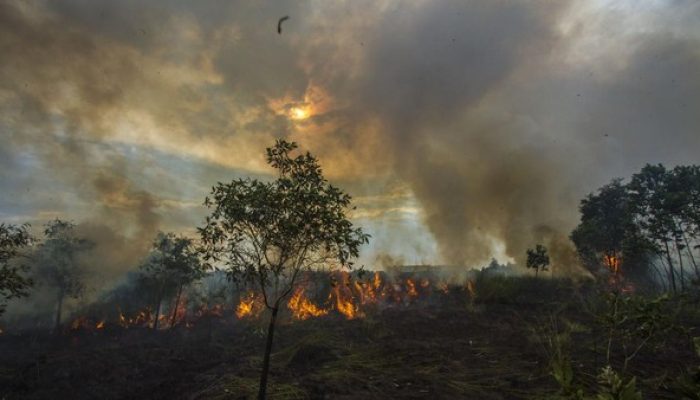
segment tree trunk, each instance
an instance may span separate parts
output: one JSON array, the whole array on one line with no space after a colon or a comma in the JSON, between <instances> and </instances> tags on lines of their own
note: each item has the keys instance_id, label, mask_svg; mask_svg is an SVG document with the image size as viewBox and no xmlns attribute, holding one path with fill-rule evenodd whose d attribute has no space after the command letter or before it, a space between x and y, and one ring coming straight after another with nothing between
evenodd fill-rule
<instances>
[{"instance_id":1,"label":"tree trunk","mask_svg":"<svg viewBox=\"0 0 700 400\"><path fill-rule=\"evenodd\" d=\"M270 321L268 328L266 345L262 369L260 384L259 389L258 400L265 400L266 396L266 391L269 368L271 352L272 350L273 339L275 324L278 311L278 306L275 306L272 310Z\"/></svg>"},{"instance_id":2,"label":"tree trunk","mask_svg":"<svg viewBox=\"0 0 700 400\"><path fill-rule=\"evenodd\" d=\"M177 293L175 305L171 318L170 324L170 328L172 328L175 324L180 301L183 287L182 283L178 289L178 293Z\"/></svg>"},{"instance_id":3,"label":"tree trunk","mask_svg":"<svg viewBox=\"0 0 700 400\"><path fill-rule=\"evenodd\" d=\"M241 293L242 289L238 283L234 283L234 292L232 297L234 310L237 308L240 303Z\"/></svg>"},{"instance_id":4,"label":"tree trunk","mask_svg":"<svg viewBox=\"0 0 700 400\"><path fill-rule=\"evenodd\" d=\"M538 275L539 268L535 268L536 276L537 279Z\"/></svg>"},{"instance_id":5,"label":"tree trunk","mask_svg":"<svg viewBox=\"0 0 700 400\"><path fill-rule=\"evenodd\" d=\"M160 312L162 300L162 294L159 293L156 306L156 310L153 328L154 331L157 331L159 322Z\"/></svg>"},{"instance_id":6,"label":"tree trunk","mask_svg":"<svg viewBox=\"0 0 700 400\"><path fill-rule=\"evenodd\" d=\"M61 321L62 313L62 306L64 297L64 293L60 289L57 301L57 306L55 322L54 329L54 333L58 334L60 330Z\"/></svg>"},{"instance_id":7,"label":"tree trunk","mask_svg":"<svg viewBox=\"0 0 700 400\"><path fill-rule=\"evenodd\" d=\"M662 274L664 266L663 265L663 260L660 260L661 264L661 271L659 271L659 269L658 265L654 262L651 263L654 272L655 272L658 279L658 282L661 287L662 291L666 291L667 289L666 280Z\"/></svg>"},{"instance_id":8,"label":"tree trunk","mask_svg":"<svg viewBox=\"0 0 700 400\"><path fill-rule=\"evenodd\" d=\"M695 271L696 278L700 279L700 271L697 264L693 254L693 249L690 244L685 234L683 234L683 236L687 251L689 255Z\"/></svg>"},{"instance_id":9,"label":"tree trunk","mask_svg":"<svg viewBox=\"0 0 700 400\"><path fill-rule=\"evenodd\" d=\"M669 248L668 241L664 241L666 252L667 261L669 265L669 272L672 289L675 294L677 292L673 262L672 261Z\"/></svg>"},{"instance_id":10,"label":"tree trunk","mask_svg":"<svg viewBox=\"0 0 700 400\"><path fill-rule=\"evenodd\" d=\"M682 256L678 243L676 243L676 248L679 259L680 275L680 281L681 291L685 290L684 284L685 278Z\"/></svg>"}]
</instances>

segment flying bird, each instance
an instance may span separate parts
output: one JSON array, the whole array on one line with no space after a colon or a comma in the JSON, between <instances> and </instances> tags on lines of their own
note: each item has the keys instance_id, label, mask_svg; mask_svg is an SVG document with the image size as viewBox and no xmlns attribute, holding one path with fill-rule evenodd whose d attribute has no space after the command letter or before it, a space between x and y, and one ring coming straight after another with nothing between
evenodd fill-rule
<instances>
[{"instance_id":1,"label":"flying bird","mask_svg":"<svg viewBox=\"0 0 700 400\"><path fill-rule=\"evenodd\" d=\"M280 18L278 22L277 28L278 34L281 34L282 32L282 23L290 18L289 16L285 16L281 18Z\"/></svg>"}]
</instances>

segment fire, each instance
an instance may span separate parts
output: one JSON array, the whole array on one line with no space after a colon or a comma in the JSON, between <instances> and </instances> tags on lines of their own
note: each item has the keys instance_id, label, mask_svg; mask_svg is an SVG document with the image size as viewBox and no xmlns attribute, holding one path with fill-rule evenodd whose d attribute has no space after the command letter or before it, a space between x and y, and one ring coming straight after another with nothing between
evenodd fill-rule
<instances>
[{"instance_id":1,"label":"fire","mask_svg":"<svg viewBox=\"0 0 700 400\"><path fill-rule=\"evenodd\" d=\"M404 307L415 303L418 299L450 293L450 280L441 280L428 277L416 277L392 279L380 272L375 272L364 280L348 272L335 272L330 275L330 287L326 286L327 299L323 304L315 303L307 296L308 286L298 286L286 304L293 319L301 321L326 316L334 313L348 319L364 318L368 313L388 307ZM263 295L251 290L241 294L238 304L231 308L221 304L199 304L195 309L184 295L163 313L159 313L158 322L159 329L170 329L175 326L190 328L194 327L200 318L210 317L233 320L234 315L239 319L257 317L264 310ZM155 313L151 307L125 313L117 306L116 313L102 314L110 316L100 318L81 316L72 320L67 327L72 331L103 331L108 325L124 329L137 328L145 329L154 327L156 320ZM465 280L461 292L467 294L473 303L477 294L474 281ZM603 261L619 272L619 259L607 256ZM635 290L630 286L622 285L621 274L612 276L623 291Z\"/></svg>"},{"instance_id":2,"label":"fire","mask_svg":"<svg viewBox=\"0 0 700 400\"><path fill-rule=\"evenodd\" d=\"M362 282L354 281L354 291L359 297L361 305L375 303L378 301L377 292L374 283L366 282Z\"/></svg>"},{"instance_id":3,"label":"fire","mask_svg":"<svg viewBox=\"0 0 700 400\"><path fill-rule=\"evenodd\" d=\"M341 291L339 286L336 286L333 291L332 294L335 299L335 306L337 311L348 319L353 319L357 317L362 315L359 311L357 307L354 303L351 295L349 296L345 294L345 291Z\"/></svg>"},{"instance_id":4,"label":"fire","mask_svg":"<svg viewBox=\"0 0 700 400\"><path fill-rule=\"evenodd\" d=\"M379 272L375 272L373 282L373 286L375 290L377 290L381 287L382 283L381 276Z\"/></svg>"},{"instance_id":5,"label":"fire","mask_svg":"<svg viewBox=\"0 0 700 400\"><path fill-rule=\"evenodd\" d=\"M252 314L253 299L244 299L246 300L241 300L241 301L238 306L236 312L236 316L239 318L243 318Z\"/></svg>"},{"instance_id":6,"label":"fire","mask_svg":"<svg viewBox=\"0 0 700 400\"><path fill-rule=\"evenodd\" d=\"M604 265L613 273L608 279L610 286L614 287L625 293L633 293L635 289L634 285L629 282L625 282L624 276L623 276L621 268L622 259L614 254L605 254L603 258Z\"/></svg>"},{"instance_id":7,"label":"fire","mask_svg":"<svg viewBox=\"0 0 700 400\"><path fill-rule=\"evenodd\" d=\"M175 307L171 316L172 318L172 325L178 324L185 319L187 311L187 306L186 308L187 300L184 294L181 299L177 299L179 300Z\"/></svg>"},{"instance_id":8,"label":"fire","mask_svg":"<svg viewBox=\"0 0 700 400\"><path fill-rule=\"evenodd\" d=\"M238 318L243 318L257 315L262 308L259 300L255 293L250 290L240 301L235 312L235 313Z\"/></svg>"},{"instance_id":9,"label":"fire","mask_svg":"<svg viewBox=\"0 0 700 400\"><path fill-rule=\"evenodd\" d=\"M131 327L152 327L154 323L155 318L150 309L147 308L138 312L134 317L129 317L123 314L121 310L119 310L118 325L123 328L127 329ZM159 318L159 323L165 320L166 316L161 315ZM162 323L160 326L163 327Z\"/></svg>"},{"instance_id":10,"label":"fire","mask_svg":"<svg viewBox=\"0 0 700 400\"><path fill-rule=\"evenodd\" d=\"M473 280L469 279L466 283L466 288L468 292L471 299L473 300L476 296L476 291L475 286Z\"/></svg>"},{"instance_id":11,"label":"fire","mask_svg":"<svg viewBox=\"0 0 700 400\"><path fill-rule=\"evenodd\" d=\"M605 254L604 258L604 262L607 267L615 274L619 274L620 264L620 258L614 255Z\"/></svg>"},{"instance_id":12,"label":"fire","mask_svg":"<svg viewBox=\"0 0 700 400\"><path fill-rule=\"evenodd\" d=\"M328 314L328 310L323 309L318 307L310 301L304 296L304 287L299 287L290 299L287 305L295 319L304 320L313 317L319 317Z\"/></svg>"},{"instance_id":13,"label":"fire","mask_svg":"<svg viewBox=\"0 0 700 400\"><path fill-rule=\"evenodd\" d=\"M418 296L418 292L417 292L415 284L411 279L407 279L406 281L407 293L410 298L414 298Z\"/></svg>"}]
</instances>

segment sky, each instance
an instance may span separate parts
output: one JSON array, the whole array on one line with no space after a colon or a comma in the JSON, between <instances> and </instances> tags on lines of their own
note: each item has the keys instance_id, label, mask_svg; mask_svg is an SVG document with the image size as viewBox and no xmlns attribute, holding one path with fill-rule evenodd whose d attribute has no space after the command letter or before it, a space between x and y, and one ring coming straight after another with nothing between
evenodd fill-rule
<instances>
[{"instance_id":1,"label":"sky","mask_svg":"<svg viewBox=\"0 0 700 400\"><path fill-rule=\"evenodd\" d=\"M359 262L371 269L383 263L431 263L473 267L485 265L493 256L502 262L522 260L526 249L542 242L550 248L555 271L574 273L576 261L568 235L577 224L579 199L616 177L627 177L647 163L696 164L700 157L700 3L695 0L576 1L434 0L258 1L0 0L0 222L32 224L37 229L53 217L69 219L98 243L98 267L115 276L135 267L158 230L193 234L207 213L202 203L214 183L240 177L271 178L263 154L276 138L286 138L317 155L328 179L354 196L353 221L373 236L363 251ZM289 15L278 35L277 20Z\"/></svg>"}]
</instances>

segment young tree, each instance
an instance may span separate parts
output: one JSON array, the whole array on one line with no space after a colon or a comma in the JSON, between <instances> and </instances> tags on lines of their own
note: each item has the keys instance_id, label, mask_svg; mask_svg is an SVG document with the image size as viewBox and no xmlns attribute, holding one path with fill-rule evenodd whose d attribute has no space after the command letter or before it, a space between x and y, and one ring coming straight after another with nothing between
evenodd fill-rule
<instances>
[{"instance_id":1,"label":"young tree","mask_svg":"<svg viewBox=\"0 0 700 400\"><path fill-rule=\"evenodd\" d=\"M28 295L28 290L32 284L31 280L23 275L27 268L26 264L16 264L11 262L19 256L22 249L31 244L32 239L28 231L28 225L16 226L2 223L0 226L0 316L3 314L6 306L6 301L14 298L23 297Z\"/></svg>"},{"instance_id":2,"label":"young tree","mask_svg":"<svg viewBox=\"0 0 700 400\"><path fill-rule=\"evenodd\" d=\"M154 240L151 252L145 261L140 267L141 279L156 292L156 314L153 329L157 331L159 322L162 302L166 296L175 296L175 302L171 312L170 327L174 326L183 289L185 287L203 276L204 270L197 251L191 238L177 236L173 233L164 233L160 232Z\"/></svg>"},{"instance_id":3,"label":"young tree","mask_svg":"<svg viewBox=\"0 0 700 400\"><path fill-rule=\"evenodd\" d=\"M276 318L282 302L295 288L302 273L316 267L331 264L352 268L351 258L358 256L360 246L368 242L369 235L354 227L345 214L351 207L351 197L329 183L324 177L316 158L308 153L293 157L290 153L298 147L295 143L279 139L274 146L267 149L267 161L277 172L277 178L269 183L253 179L237 179L228 184L218 183L204 204L213 210L206 220L206 226L200 229L206 259L225 265L233 278L254 284L260 291L270 315L259 390L259 399L265 399L267 382Z\"/></svg>"},{"instance_id":4,"label":"young tree","mask_svg":"<svg viewBox=\"0 0 700 400\"><path fill-rule=\"evenodd\" d=\"M85 270L78 260L78 254L92 248L95 244L87 239L76 237L75 226L72 222L56 219L47 223L44 230L45 240L39 246L37 254L36 278L56 290L57 302L54 329L54 333L59 331L62 314L63 303L66 297L73 298L78 298L84 293L85 287L84 280Z\"/></svg>"},{"instance_id":5,"label":"young tree","mask_svg":"<svg viewBox=\"0 0 700 400\"><path fill-rule=\"evenodd\" d=\"M541 270L546 271L547 267L550 263L549 255L547 254L547 250L542 244L537 244L535 249L527 249L527 261L526 266L535 270L536 276L538 275L538 271Z\"/></svg>"}]
</instances>

